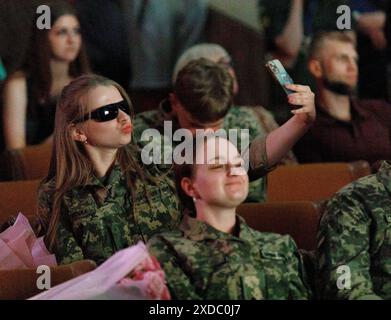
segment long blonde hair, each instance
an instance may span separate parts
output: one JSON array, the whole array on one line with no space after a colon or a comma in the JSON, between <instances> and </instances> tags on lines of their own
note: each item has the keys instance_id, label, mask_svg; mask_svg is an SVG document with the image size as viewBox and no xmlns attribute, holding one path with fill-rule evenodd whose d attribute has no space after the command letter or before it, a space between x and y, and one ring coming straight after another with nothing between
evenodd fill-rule
<instances>
[{"instance_id":1,"label":"long blonde hair","mask_svg":"<svg viewBox=\"0 0 391 320\"><path fill-rule=\"evenodd\" d=\"M131 109L131 114L133 114L133 108L130 100L126 92L118 83L101 76L91 74L81 76L77 78L64 88L58 101L55 120L54 139L50 167L47 177L42 181L41 185L55 178L55 191L53 197L53 205L47 217L39 213L40 226L46 233L45 241L51 251L55 245L56 233L61 213L61 204L64 196L68 191L77 186L83 186L87 184L90 179L94 174L94 168L90 160L85 151L84 144L74 140L71 133L71 126L84 115L90 112L83 99L89 91L99 86L114 86L120 93L123 98L128 102ZM136 179L146 180L146 177L134 157L136 146L132 145L119 148L117 154L116 160L120 167L126 178L128 189L133 199L135 199L134 188ZM135 201L132 201L134 207Z\"/></svg>"}]
</instances>

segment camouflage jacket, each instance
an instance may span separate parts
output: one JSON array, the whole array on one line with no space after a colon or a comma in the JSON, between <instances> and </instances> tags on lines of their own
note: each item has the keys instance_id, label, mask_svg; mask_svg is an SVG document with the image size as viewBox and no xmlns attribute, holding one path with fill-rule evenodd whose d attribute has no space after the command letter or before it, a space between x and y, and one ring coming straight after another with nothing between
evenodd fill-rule
<instances>
[{"instance_id":1,"label":"camouflage jacket","mask_svg":"<svg viewBox=\"0 0 391 320\"><path fill-rule=\"evenodd\" d=\"M134 140L142 147L149 141L141 141L142 133L147 129L157 129L164 136L164 121L172 121L172 128L173 132L180 128L176 118L171 113L171 106L166 101L161 104L160 109L144 112L136 115L133 123L134 127L133 136ZM261 126L256 113L248 107L231 107L224 120L223 129L227 130L232 129L248 129L249 135L247 138L250 143L256 137L261 135L265 136L267 133ZM263 202L266 198L266 177L251 182L249 188L248 202ZM243 136L239 135L237 147L241 147L241 143ZM167 137L162 137L166 142ZM178 144L179 142L171 141ZM165 147L169 144L165 143Z\"/></svg>"},{"instance_id":2,"label":"camouflage jacket","mask_svg":"<svg viewBox=\"0 0 391 320\"><path fill-rule=\"evenodd\" d=\"M137 243L140 240L146 242L154 233L177 228L182 218L181 210L173 181L168 172L161 172L158 167L152 166L146 169L156 180L156 185L136 178L135 189L136 200L133 202L124 177L119 166L115 165L106 178L100 179L93 177L87 185L73 188L63 198L60 221L56 236L57 244L55 251L58 263L64 264L83 259L91 259L99 264L103 262L117 251ZM55 186L55 181L53 179L39 187L39 193L38 210L44 215L51 211Z\"/></svg>"},{"instance_id":3,"label":"camouflage jacket","mask_svg":"<svg viewBox=\"0 0 391 320\"><path fill-rule=\"evenodd\" d=\"M326 211L321 220L318 238L318 261L320 294L323 298L332 299L391 299L391 166L391 162L384 162L377 174L371 175L352 183L341 190L329 201ZM350 284L349 280L347 271L350 271Z\"/></svg>"},{"instance_id":4,"label":"camouflage jacket","mask_svg":"<svg viewBox=\"0 0 391 320\"><path fill-rule=\"evenodd\" d=\"M258 232L250 228L241 217L237 217L237 228L239 236L235 236L217 230L207 224L185 215L179 230L155 235L148 243L148 247L151 253L156 256L165 272L168 285L173 299L236 299L308 299L310 294L304 281L305 277L302 262L294 242L289 236L282 236L275 234Z\"/></svg>"}]
</instances>

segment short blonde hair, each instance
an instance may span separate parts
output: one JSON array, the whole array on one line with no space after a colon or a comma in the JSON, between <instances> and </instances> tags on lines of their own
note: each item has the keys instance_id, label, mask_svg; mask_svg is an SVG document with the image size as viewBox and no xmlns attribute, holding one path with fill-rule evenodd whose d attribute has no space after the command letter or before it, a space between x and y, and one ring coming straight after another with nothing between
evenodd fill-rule
<instances>
[{"instance_id":1,"label":"short blonde hair","mask_svg":"<svg viewBox=\"0 0 391 320\"><path fill-rule=\"evenodd\" d=\"M178 74L189 62L203 58L210 60L215 63L217 63L223 58L230 58L230 56L226 50L221 46L217 44L211 43L203 43L191 47L184 52L177 61L176 65L175 65L172 78L173 84L175 84Z\"/></svg>"}]
</instances>

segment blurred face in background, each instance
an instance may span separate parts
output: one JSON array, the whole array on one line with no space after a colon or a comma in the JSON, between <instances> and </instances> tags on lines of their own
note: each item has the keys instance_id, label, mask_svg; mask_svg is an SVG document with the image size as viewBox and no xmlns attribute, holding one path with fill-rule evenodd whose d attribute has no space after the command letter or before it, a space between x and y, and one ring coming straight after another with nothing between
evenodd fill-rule
<instances>
[{"instance_id":1,"label":"blurred face in background","mask_svg":"<svg viewBox=\"0 0 391 320\"><path fill-rule=\"evenodd\" d=\"M334 40L326 40L326 41L319 55L318 60L320 64L320 68L319 73L314 77L322 79L323 83L332 84L338 84L346 87L346 90L352 91L356 88L358 80L358 55L353 44Z\"/></svg>"},{"instance_id":2,"label":"blurred face in background","mask_svg":"<svg viewBox=\"0 0 391 320\"><path fill-rule=\"evenodd\" d=\"M56 60L70 63L74 61L77 57L80 51L82 41L81 36L79 23L76 17L72 15L63 15L56 20L51 29L48 33L48 38L52 53L52 58Z\"/></svg>"}]
</instances>

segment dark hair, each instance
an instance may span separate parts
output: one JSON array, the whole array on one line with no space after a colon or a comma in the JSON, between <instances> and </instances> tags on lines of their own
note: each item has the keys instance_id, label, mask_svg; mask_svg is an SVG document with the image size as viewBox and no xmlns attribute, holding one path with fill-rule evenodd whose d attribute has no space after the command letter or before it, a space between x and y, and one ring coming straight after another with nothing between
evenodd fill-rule
<instances>
[{"instance_id":1,"label":"dark hair","mask_svg":"<svg viewBox=\"0 0 391 320\"><path fill-rule=\"evenodd\" d=\"M327 40L332 41L337 41L345 43L349 43L355 46L356 44L354 40L354 39L344 32L340 31L323 31L318 33L313 37L313 38L309 48L308 54L308 58L311 59L315 59L318 57L319 51L323 48L324 44Z\"/></svg>"},{"instance_id":2,"label":"dark hair","mask_svg":"<svg viewBox=\"0 0 391 320\"><path fill-rule=\"evenodd\" d=\"M50 69L51 50L48 35L48 30L46 29L41 30L37 28L35 23L33 23L33 29L31 43L27 58L23 68L32 85L31 97L29 97L29 100L33 101L32 106L39 104L46 104L50 97L50 91L53 80ZM61 16L70 15L77 17L75 9L68 3L62 0L46 0L44 4L50 6L51 20L52 27ZM89 66L83 43L83 41L78 57L70 64L69 75L75 78L89 71ZM36 110L30 110L34 112Z\"/></svg>"},{"instance_id":3,"label":"dark hair","mask_svg":"<svg viewBox=\"0 0 391 320\"><path fill-rule=\"evenodd\" d=\"M232 103L233 95L233 80L231 76L224 67L209 60L203 58L189 62L179 73L174 86L174 92L182 105L195 119L202 123L205 123L217 121L225 117Z\"/></svg>"}]
</instances>

